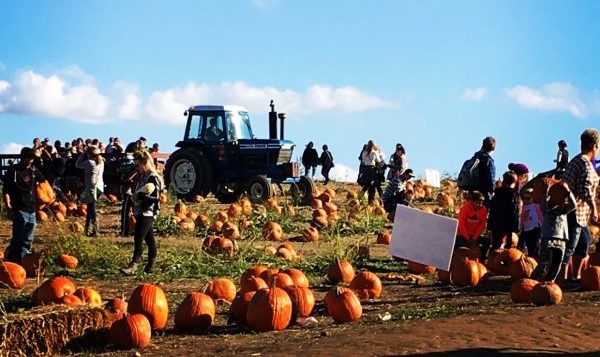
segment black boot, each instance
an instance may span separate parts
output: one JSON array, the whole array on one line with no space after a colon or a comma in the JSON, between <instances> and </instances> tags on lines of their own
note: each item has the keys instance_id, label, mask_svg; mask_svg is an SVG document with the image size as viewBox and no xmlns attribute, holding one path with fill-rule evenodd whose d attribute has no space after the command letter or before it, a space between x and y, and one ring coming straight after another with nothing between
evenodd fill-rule
<instances>
[{"instance_id":1,"label":"black boot","mask_svg":"<svg viewBox=\"0 0 600 357\"><path fill-rule=\"evenodd\" d=\"M153 272L154 260L149 260L146 264L144 268L144 272L147 274L151 274Z\"/></svg>"}]
</instances>

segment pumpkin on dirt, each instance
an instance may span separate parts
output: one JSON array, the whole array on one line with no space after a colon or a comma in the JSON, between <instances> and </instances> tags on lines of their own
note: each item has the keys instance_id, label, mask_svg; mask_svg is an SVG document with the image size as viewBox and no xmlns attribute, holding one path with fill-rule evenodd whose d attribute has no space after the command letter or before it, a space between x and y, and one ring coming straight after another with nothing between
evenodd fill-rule
<instances>
[{"instance_id":1,"label":"pumpkin on dirt","mask_svg":"<svg viewBox=\"0 0 600 357\"><path fill-rule=\"evenodd\" d=\"M435 273L436 269L434 266L427 265L412 261L408 261L408 270L411 272L418 274L431 274Z\"/></svg>"},{"instance_id":2,"label":"pumpkin on dirt","mask_svg":"<svg viewBox=\"0 0 600 357\"><path fill-rule=\"evenodd\" d=\"M234 218L242 215L243 211L242 207L240 204L236 203L232 203L228 208L227 213L228 216L232 218Z\"/></svg>"},{"instance_id":3,"label":"pumpkin on dirt","mask_svg":"<svg viewBox=\"0 0 600 357\"><path fill-rule=\"evenodd\" d=\"M297 286L308 288L309 286L309 282L306 276L301 270L294 268L287 268L289 269L284 269L280 271L290 276L292 280L294 285Z\"/></svg>"},{"instance_id":4,"label":"pumpkin on dirt","mask_svg":"<svg viewBox=\"0 0 600 357\"><path fill-rule=\"evenodd\" d=\"M116 203L118 200L117 196L113 194L110 194L110 193L106 195L107 200L112 204Z\"/></svg>"},{"instance_id":5,"label":"pumpkin on dirt","mask_svg":"<svg viewBox=\"0 0 600 357\"><path fill-rule=\"evenodd\" d=\"M377 298L381 295L382 291L382 285L381 281L377 275L373 273L366 270L362 269L354 278L349 285L350 289L354 291L362 299L373 299Z\"/></svg>"},{"instance_id":6,"label":"pumpkin on dirt","mask_svg":"<svg viewBox=\"0 0 600 357\"><path fill-rule=\"evenodd\" d=\"M246 318L248 307L256 291L247 291L245 292L241 292L240 294L232 303L229 310L229 321L235 321L236 325L245 326L246 324Z\"/></svg>"},{"instance_id":7,"label":"pumpkin on dirt","mask_svg":"<svg viewBox=\"0 0 600 357\"><path fill-rule=\"evenodd\" d=\"M532 273L538 264L534 258L522 255L520 259L510 265L509 272L512 281L526 278L530 278Z\"/></svg>"},{"instance_id":8,"label":"pumpkin on dirt","mask_svg":"<svg viewBox=\"0 0 600 357\"><path fill-rule=\"evenodd\" d=\"M187 207L185 203L182 202L184 201L178 200L175 205L174 207L174 211L176 215L181 216L185 216L187 213Z\"/></svg>"},{"instance_id":9,"label":"pumpkin on dirt","mask_svg":"<svg viewBox=\"0 0 600 357\"><path fill-rule=\"evenodd\" d=\"M51 204L51 210L54 212L59 212L64 216L66 217L67 215L67 208L63 203L56 201L55 202Z\"/></svg>"},{"instance_id":10,"label":"pumpkin on dirt","mask_svg":"<svg viewBox=\"0 0 600 357\"><path fill-rule=\"evenodd\" d=\"M242 198L239 202L239 206L240 205L242 209L242 213L245 215L250 215L252 212L252 204L250 200L246 198Z\"/></svg>"},{"instance_id":11,"label":"pumpkin on dirt","mask_svg":"<svg viewBox=\"0 0 600 357\"><path fill-rule=\"evenodd\" d=\"M532 301L535 305L541 306L546 305L554 305L559 304L562 300L562 291L558 284L551 282L542 282L534 286L531 293Z\"/></svg>"},{"instance_id":12,"label":"pumpkin on dirt","mask_svg":"<svg viewBox=\"0 0 600 357\"><path fill-rule=\"evenodd\" d=\"M236 295L236 287L233 281L229 279L225 278L218 278L212 280L206 284L201 288L201 291L212 298L216 301L220 299L225 300L229 302L233 301Z\"/></svg>"},{"instance_id":13,"label":"pumpkin on dirt","mask_svg":"<svg viewBox=\"0 0 600 357\"><path fill-rule=\"evenodd\" d=\"M61 223L66 221L66 217L60 212L55 212L53 215L53 220L58 223Z\"/></svg>"},{"instance_id":14,"label":"pumpkin on dirt","mask_svg":"<svg viewBox=\"0 0 600 357\"><path fill-rule=\"evenodd\" d=\"M195 228L195 224L193 219L186 217L187 218L183 219L179 222L179 226L183 231L190 232L194 232Z\"/></svg>"},{"instance_id":15,"label":"pumpkin on dirt","mask_svg":"<svg viewBox=\"0 0 600 357\"><path fill-rule=\"evenodd\" d=\"M267 222L263 228L263 238L272 241L279 241L283 240L283 232L282 228L278 223L270 221L271 222Z\"/></svg>"},{"instance_id":16,"label":"pumpkin on dirt","mask_svg":"<svg viewBox=\"0 0 600 357\"><path fill-rule=\"evenodd\" d=\"M125 316L121 319L114 321L109 329L108 336L109 341L120 347L129 349L134 348L143 348L149 345L152 331L151 325L147 317L142 314L133 314Z\"/></svg>"},{"instance_id":17,"label":"pumpkin on dirt","mask_svg":"<svg viewBox=\"0 0 600 357\"><path fill-rule=\"evenodd\" d=\"M91 306L101 308L103 305L102 299L98 291L94 289L87 287L80 287L72 294L78 297L82 302Z\"/></svg>"},{"instance_id":18,"label":"pumpkin on dirt","mask_svg":"<svg viewBox=\"0 0 600 357\"><path fill-rule=\"evenodd\" d=\"M267 270L267 266L258 265L247 269L242 275L240 279L240 282L250 277L260 277L263 272Z\"/></svg>"},{"instance_id":19,"label":"pumpkin on dirt","mask_svg":"<svg viewBox=\"0 0 600 357\"><path fill-rule=\"evenodd\" d=\"M83 303L83 301L78 297L74 295L66 295L62 297L59 302L64 305L71 306L75 306L82 305Z\"/></svg>"},{"instance_id":20,"label":"pumpkin on dirt","mask_svg":"<svg viewBox=\"0 0 600 357\"><path fill-rule=\"evenodd\" d=\"M36 210L36 221L42 222L46 222L48 219L48 214L42 210L38 210L37 212Z\"/></svg>"},{"instance_id":21,"label":"pumpkin on dirt","mask_svg":"<svg viewBox=\"0 0 600 357\"><path fill-rule=\"evenodd\" d=\"M2 261L0 264L0 288L11 288L16 289L20 288L25 284L26 278L26 273L25 269L21 266L15 263L11 262Z\"/></svg>"},{"instance_id":22,"label":"pumpkin on dirt","mask_svg":"<svg viewBox=\"0 0 600 357\"><path fill-rule=\"evenodd\" d=\"M532 303L532 298L531 294L533 289L538 283L538 281L531 279L527 278L523 278L513 282L511 286L510 293L511 300L515 303Z\"/></svg>"},{"instance_id":23,"label":"pumpkin on dirt","mask_svg":"<svg viewBox=\"0 0 600 357\"><path fill-rule=\"evenodd\" d=\"M328 268L327 272L327 276L329 280L332 284L336 284L340 283L349 284L353 280L355 276L355 272L353 266L348 261L337 258Z\"/></svg>"},{"instance_id":24,"label":"pumpkin on dirt","mask_svg":"<svg viewBox=\"0 0 600 357\"><path fill-rule=\"evenodd\" d=\"M174 320L176 329L182 331L190 331L202 329L205 329L211 326L215 316L216 310L213 299L208 295L198 292L194 292L187 295L178 308Z\"/></svg>"},{"instance_id":25,"label":"pumpkin on dirt","mask_svg":"<svg viewBox=\"0 0 600 357\"><path fill-rule=\"evenodd\" d=\"M315 242L319 240L319 234L318 229L314 228L316 227L309 226L302 231L302 236L304 241L311 242Z\"/></svg>"},{"instance_id":26,"label":"pumpkin on dirt","mask_svg":"<svg viewBox=\"0 0 600 357\"><path fill-rule=\"evenodd\" d=\"M128 304L124 298L124 297L118 298L120 297L115 297L107 302L104 308L112 316L113 320L118 320L124 317L127 312Z\"/></svg>"},{"instance_id":27,"label":"pumpkin on dirt","mask_svg":"<svg viewBox=\"0 0 600 357\"><path fill-rule=\"evenodd\" d=\"M462 260L454 264L451 270L451 282L457 286L477 286L483 279L487 274L487 268L481 263L477 261L471 260L465 258Z\"/></svg>"},{"instance_id":28,"label":"pumpkin on dirt","mask_svg":"<svg viewBox=\"0 0 600 357\"><path fill-rule=\"evenodd\" d=\"M84 227L80 222L74 221L72 222L70 222L68 226L69 231L73 233L80 234L84 233Z\"/></svg>"},{"instance_id":29,"label":"pumpkin on dirt","mask_svg":"<svg viewBox=\"0 0 600 357\"><path fill-rule=\"evenodd\" d=\"M229 221L224 223L221 229L222 232L225 237L226 238L230 239L235 240L240 238L240 233L239 229L237 225Z\"/></svg>"},{"instance_id":30,"label":"pumpkin on dirt","mask_svg":"<svg viewBox=\"0 0 600 357\"><path fill-rule=\"evenodd\" d=\"M43 305L47 304L56 303L60 303L62 298L66 295L70 295L74 293L76 289L75 284L69 279L65 277L59 276L48 279L42 283L36 290L34 295L38 303Z\"/></svg>"},{"instance_id":31,"label":"pumpkin on dirt","mask_svg":"<svg viewBox=\"0 0 600 357\"><path fill-rule=\"evenodd\" d=\"M293 259L294 259L298 257L298 255L294 247L291 243L286 243L288 242L280 244L277 248L278 250L282 248L284 248L291 252Z\"/></svg>"},{"instance_id":32,"label":"pumpkin on dirt","mask_svg":"<svg viewBox=\"0 0 600 357\"><path fill-rule=\"evenodd\" d=\"M43 205L47 205L52 203L55 201L56 197L55 193L51 185L46 181L36 184L35 193L39 204Z\"/></svg>"},{"instance_id":33,"label":"pumpkin on dirt","mask_svg":"<svg viewBox=\"0 0 600 357\"><path fill-rule=\"evenodd\" d=\"M286 248L278 248L275 254L276 256L281 258L285 260L291 261L295 259L293 252Z\"/></svg>"},{"instance_id":34,"label":"pumpkin on dirt","mask_svg":"<svg viewBox=\"0 0 600 357\"><path fill-rule=\"evenodd\" d=\"M298 317L308 317L312 312L314 308L315 302L314 295L312 291L307 287L295 286L291 285L284 288L285 291L289 294L290 298L298 311L297 312Z\"/></svg>"},{"instance_id":35,"label":"pumpkin on dirt","mask_svg":"<svg viewBox=\"0 0 600 357\"><path fill-rule=\"evenodd\" d=\"M268 288L269 287L265 281L261 278L256 276L249 276L244 279L240 279L240 293L242 293L250 291L257 291L264 288Z\"/></svg>"},{"instance_id":36,"label":"pumpkin on dirt","mask_svg":"<svg viewBox=\"0 0 600 357\"><path fill-rule=\"evenodd\" d=\"M376 243L379 244L389 245L391 242L392 237L392 233L390 231L387 231L383 232L379 232L377 235Z\"/></svg>"},{"instance_id":37,"label":"pumpkin on dirt","mask_svg":"<svg viewBox=\"0 0 600 357\"><path fill-rule=\"evenodd\" d=\"M288 327L291 321L292 315L292 302L287 292L280 288L272 287L268 289L263 289L256 292L247 308L246 321L247 325L253 330L258 332L273 331L280 331Z\"/></svg>"},{"instance_id":38,"label":"pumpkin on dirt","mask_svg":"<svg viewBox=\"0 0 600 357\"><path fill-rule=\"evenodd\" d=\"M65 254L61 254L56 258L56 262L58 266L69 269L73 269L77 268L78 264L78 260L77 258L70 255Z\"/></svg>"},{"instance_id":39,"label":"pumpkin on dirt","mask_svg":"<svg viewBox=\"0 0 600 357\"><path fill-rule=\"evenodd\" d=\"M362 315L362 307L359 299L353 291L349 289L341 287L334 287L327 292L324 298L323 302L328 315L331 316L336 323L345 323L358 320Z\"/></svg>"},{"instance_id":40,"label":"pumpkin on dirt","mask_svg":"<svg viewBox=\"0 0 600 357\"><path fill-rule=\"evenodd\" d=\"M272 277L279 273L279 269L273 268L267 268L269 269L265 269L260 275L260 278L264 280L268 284L271 280L272 282Z\"/></svg>"},{"instance_id":41,"label":"pumpkin on dirt","mask_svg":"<svg viewBox=\"0 0 600 357\"><path fill-rule=\"evenodd\" d=\"M150 284L142 284L135 288L128 301L128 314L142 314L147 317L151 327L154 330L158 330L163 329L166 325L169 310L168 306L168 302L163 290L158 286Z\"/></svg>"}]
</instances>

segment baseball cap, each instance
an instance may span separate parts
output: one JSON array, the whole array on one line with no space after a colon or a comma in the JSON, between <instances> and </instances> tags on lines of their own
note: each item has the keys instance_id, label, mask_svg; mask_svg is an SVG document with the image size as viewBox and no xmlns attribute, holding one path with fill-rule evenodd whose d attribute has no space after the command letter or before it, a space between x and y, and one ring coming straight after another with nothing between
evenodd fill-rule
<instances>
[{"instance_id":1,"label":"baseball cap","mask_svg":"<svg viewBox=\"0 0 600 357\"><path fill-rule=\"evenodd\" d=\"M404 172L404 174L410 177L415 177L412 169L406 169Z\"/></svg>"}]
</instances>

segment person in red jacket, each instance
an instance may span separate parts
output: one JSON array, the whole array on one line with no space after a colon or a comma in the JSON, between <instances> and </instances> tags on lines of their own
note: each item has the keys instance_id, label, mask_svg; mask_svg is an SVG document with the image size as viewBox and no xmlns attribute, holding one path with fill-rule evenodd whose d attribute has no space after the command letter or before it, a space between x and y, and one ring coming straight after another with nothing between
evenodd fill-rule
<instances>
[{"instance_id":1,"label":"person in red jacket","mask_svg":"<svg viewBox=\"0 0 600 357\"><path fill-rule=\"evenodd\" d=\"M482 235L486 227L487 219L487 208L483 205L485 198L479 191L474 191L469 193L467 202L460 208L458 220L458 230L455 242L455 248L465 247L480 246L483 261L487 255L489 249L490 243L486 237Z\"/></svg>"}]
</instances>

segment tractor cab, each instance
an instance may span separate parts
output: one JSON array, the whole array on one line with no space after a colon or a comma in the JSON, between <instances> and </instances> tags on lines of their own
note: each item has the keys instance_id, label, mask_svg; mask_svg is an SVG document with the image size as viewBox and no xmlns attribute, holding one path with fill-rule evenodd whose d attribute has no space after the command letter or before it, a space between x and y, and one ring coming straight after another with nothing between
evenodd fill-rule
<instances>
[{"instance_id":1,"label":"tractor cab","mask_svg":"<svg viewBox=\"0 0 600 357\"><path fill-rule=\"evenodd\" d=\"M177 143L178 150L172 154L167 163L165 180L169 183L173 183L178 196L189 199L198 194L205 195L212 193L222 202L229 202L237 200L241 194L246 193L255 201L267 200L272 194L271 184L292 183L293 191L300 194L309 189L311 195L315 185L309 177L299 177L299 164L291 162L295 143L285 139L283 129L285 114L275 112L272 101L269 116L269 139L257 139L253 133L248 113L244 107L232 105L202 105L190 107L184 114L188 119L183 140ZM281 137L277 139L277 119L281 121L280 133ZM308 200L310 195L306 194L303 200Z\"/></svg>"}]
</instances>

